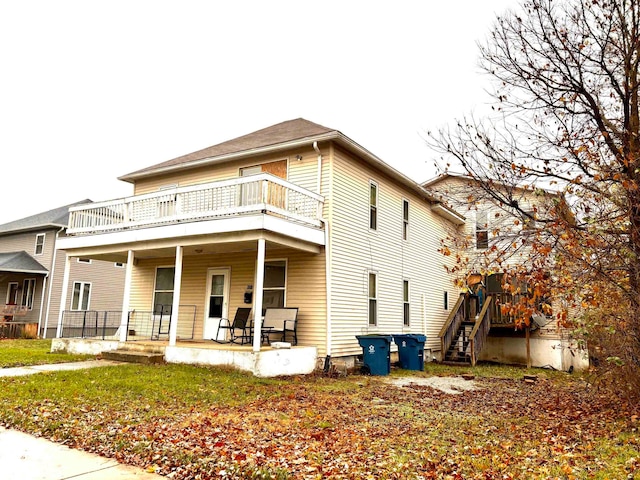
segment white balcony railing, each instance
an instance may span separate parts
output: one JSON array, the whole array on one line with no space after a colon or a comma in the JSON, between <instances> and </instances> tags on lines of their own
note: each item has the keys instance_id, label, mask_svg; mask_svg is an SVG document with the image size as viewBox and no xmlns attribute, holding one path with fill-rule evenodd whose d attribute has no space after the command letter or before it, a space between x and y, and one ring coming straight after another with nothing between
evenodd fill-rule
<instances>
[{"instance_id":1,"label":"white balcony railing","mask_svg":"<svg viewBox=\"0 0 640 480\"><path fill-rule=\"evenodd\" d=\"M321 214L324 201L323 197L270 174L263 173L256 175L229 180L169 189L147 194L120 199L71 207L67 234L72 235L86 235L111 232L184 222L192 222L218 218L260 213L277 215L290 221L321 228Z\"/></svg>"}]
</instances>

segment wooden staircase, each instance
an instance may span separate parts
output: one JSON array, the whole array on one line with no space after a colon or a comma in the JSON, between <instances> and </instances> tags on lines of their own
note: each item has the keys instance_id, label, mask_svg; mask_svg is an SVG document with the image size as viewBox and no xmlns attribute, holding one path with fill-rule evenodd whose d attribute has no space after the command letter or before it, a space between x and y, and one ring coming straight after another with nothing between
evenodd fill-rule
<instances>
[{"instance_id":1,"label":"wooden staircase","mask_svg":"<svg viewBox=\"0 0 640 480\"><path fill-rule=\"evenodd\" d=\"M441 341L442 363L456 365L469 365L474 366L485 343L490 327L490 314L489 306L493 300L491 296L487 297L479 314L475 315L476 309L470 304L468 295L462 293L442 328L439 335Z\"/></svg>"}]
</instances>

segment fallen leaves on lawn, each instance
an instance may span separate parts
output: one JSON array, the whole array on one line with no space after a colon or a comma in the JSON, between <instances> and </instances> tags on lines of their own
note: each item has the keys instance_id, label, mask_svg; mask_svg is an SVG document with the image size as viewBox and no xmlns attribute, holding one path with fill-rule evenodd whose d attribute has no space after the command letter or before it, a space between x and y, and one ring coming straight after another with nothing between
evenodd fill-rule
<instances>
[{"instance_id":1,"label":"fallen leaves on lawn","mask_svg":"<svg viewBox=\"0 0 640 480\"><path fill-rule=\"evenodd\" d=\"M213 405L188 409L178 408L172 416L153 416L154 406L145 404L122 406L115 412L102 407L81 404L66 408L48 400L35 403L21 415L30 416L32 428L42 435L128 464L137 465L174 479L250 478L353 479L445 479L588 478L607 468L613 459L594 454L603 451L602 442L628 442L619 448L637 452L638 438L636 430L639 412L591 389L583 382L564 386L542 379L532 385L517 380L499 379L474 380L483 388L453 396L420 384L394 388L381 380L366 378L361 388L334 394L314 384L332 380L311 377L305 380L286 383L286 394L270 398L260 398L239 407ZM625 478L640 470L639 453L624 461L617 478ZM24 425L14 417L13 423L4 415L5 425Z\"/></svg>"}]
</instances>

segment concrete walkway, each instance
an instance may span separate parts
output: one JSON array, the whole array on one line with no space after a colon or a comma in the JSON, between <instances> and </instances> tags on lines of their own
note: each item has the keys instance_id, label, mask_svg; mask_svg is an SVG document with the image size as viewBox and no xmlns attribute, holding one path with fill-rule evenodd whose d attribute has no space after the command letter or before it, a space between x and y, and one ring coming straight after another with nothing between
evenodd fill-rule
<instances>
[{"instance_id":1,"label":"concrete walkway","mask_svg":"<svg viewBox=\"0 0 640 480\"><path fill-rule=\"evenodd\" d=\"M0 427L0 478L5 479L34 480L123 480L127 479L148 480L158 480L166 477L150 473L141 468L123 465L112 459L105 458L79 450L73 450L66 446L14 430L10 430ZM12 377L53 371L70 370L118 365L122 363L102 360L0 369L0 377Z\"/></svg>"}]
</instances>

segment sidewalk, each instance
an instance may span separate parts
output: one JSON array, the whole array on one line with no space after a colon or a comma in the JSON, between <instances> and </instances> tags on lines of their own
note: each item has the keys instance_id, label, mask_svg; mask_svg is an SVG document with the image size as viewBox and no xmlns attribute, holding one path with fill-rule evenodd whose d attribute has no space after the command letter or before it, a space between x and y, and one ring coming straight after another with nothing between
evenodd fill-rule
<instances>
[{"instance_id":1,"label":"sidewalk","mask_svg":"<svg viewBox=\"0 0 640 480\"><path fill-rule=\"evenodd\" d=\"M32 436L16 430L10 430L0 427L0 478L5 479L34 480L125 480L129 479L142 480L159 480L165 477L150 473L141 468L123 465L112 459L105 458L79 450L74 450L60 444ZM103 360L94 360L90 361L0 369L0 377L12 377L54 371L101 367L121 364L122 363Z\"/></svg>"}]
</instances>

